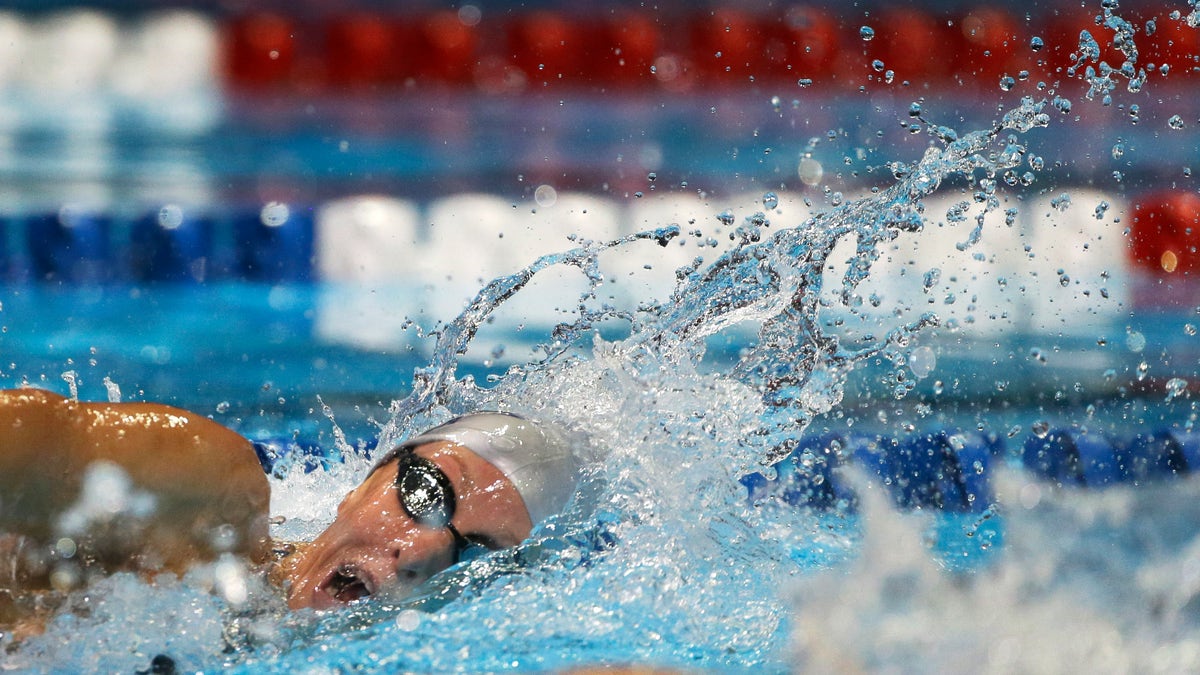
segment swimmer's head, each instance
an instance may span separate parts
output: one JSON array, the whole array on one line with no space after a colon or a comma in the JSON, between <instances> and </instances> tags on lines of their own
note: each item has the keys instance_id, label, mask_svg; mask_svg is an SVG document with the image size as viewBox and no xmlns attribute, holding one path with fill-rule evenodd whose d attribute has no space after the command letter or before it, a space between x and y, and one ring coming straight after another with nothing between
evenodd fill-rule
<instances>
[{"instance_id":1,"label":"swimmer's head","mask_svg":"<svg viewBox=\"0 0 1200 675\"><path fill-rule=\"evenodd\" d=\"M289 606L325 608L379 593L402 593L456 562L466 546L479 545L495 550L515 545L527 537L533 525L561 510L574 491L576 463L564 438L550 427L505 413L483 413L461 417L401 444L383 456L361 485L350 492L339 506L336 521L287 564Z\"/></svg>"}]
</instances>

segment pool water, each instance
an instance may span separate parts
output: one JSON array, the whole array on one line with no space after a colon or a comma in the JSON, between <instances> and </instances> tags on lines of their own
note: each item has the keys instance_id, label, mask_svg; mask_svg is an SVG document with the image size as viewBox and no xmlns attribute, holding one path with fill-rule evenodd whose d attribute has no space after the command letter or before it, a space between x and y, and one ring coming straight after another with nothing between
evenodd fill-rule
<instances>
[{"instance_id":1,"label":"pool water","mask_svg":"<svg viewBox=\"0 0 1200 675\"><path fill-rule=\"evenodd\" d=\"M154 585L120 574L78 591L42 635L6 657L12 667L55 672L144 669L161 653L185 669L254 672L541 672L592 664L647 664L701 671L1176 672L1200 669L1200 501L1185 458L1195 456L1196 298L1190 280L1163 280L1109 263L1126 260L1113 233L1128 215L1079 185L1025 190L1026 138L1072 122L1045 114L1053 106L1031 99L998 111L995 126L959 133L921 123L930 143L877 190L794 199L764 190L751 202L715 205L705 222L641 222L645 237L618 231L545 244L547 256L482 275L482 291L460 315L463 279L276 282L18 284L0 296L0 377L7 387L26 382L91 399L156 400L199 410L255 440L322 456L321 470L285 457L271 477L277 538L315 535L370 465L366 441L386 446L457 413L491 406L527 411L581 433L578 453L589 461L573 504L517 548L465 561L404 599L376 598L327 615L285 613L275 592L233 559ZM645 267L667 267L667 286L628 284L626 277ZM450 249L474 262L469 244L502 245L465 236ZM368 269L379 260L363 249L348 258ZM1092 87L1126 76L1089 72ZM1141 457L1120 471L1102 473L1122 457ZM450 270L455 256L418 261ZM435 232L419 239L442 253ZM1049 238L1030 223L1045 216Z\"/></svg>"}]
</instances>

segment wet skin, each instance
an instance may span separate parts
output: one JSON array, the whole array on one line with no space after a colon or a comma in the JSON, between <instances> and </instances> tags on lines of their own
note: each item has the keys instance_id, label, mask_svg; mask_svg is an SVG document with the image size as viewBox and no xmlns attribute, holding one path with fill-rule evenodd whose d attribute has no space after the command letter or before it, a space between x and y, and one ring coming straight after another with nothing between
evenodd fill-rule
<instances>
[{"instance_id":1,"label":"wet skin","mask_svg":"<svg viewBox=\"0 0 1200 675\"><path fill-rule=\"evenodd\" d=\"M136 489L153 495L157 507L152 515L124 537L98 536L79 542L79 559L89 559L89 574L131 570L152 576L161 571L181 573L191 566L230 552L262 565L270 558L271 542L267 534L268 483L250 442L214 421L188 411L152 403L93 403L74 401L40 389L0 390L0 579L0 631L31 618L25 605L51 590L50 566L28 570L15 551L47 548L57 538L54 522L78 497L82 477L94 462L105 461L125 472ZM402 510L395 486L395 460L377 470L343 499L335 521L326 531L272 568L269 576L284 587L291 608L329 608L375 593L402 593L453 563L454 545L449 529L417 524ZM492 465L464 447L441 441L422 445L415 453L434 462L447 476L458 499L452 524L467 538L495 549L517 545L532 529L528 513L515 487ZM37 633L47 613L41 610L25 634ZM219 527L231 533L218 548L213 534Z\"/></svg>"},{"instance_id":2,"label":"wet skin","mask_svg":"<svg viewBox=\"0 0 1200 675\"><path fill-rule=\"evenodd\" d=\"M416 522L403 510L394 484L397 464L395 459L373 472L341 501L335 521L310 544L301 546L297 552L281 563L289 608L327 609L378 593L402 593L454 563L455 541L448 528L426 526ZM517 489L497 468L468 449L444 440L419 446L414 453L435 463L449 478L458 503L451 522L466 539L494 548L513 547L527 537L533 525Z\"/></svg>"},{"instance_id":3,"label":"wet skin","mask_svg":"<svg viewBox=\"0 0 1200 675\"><path fill-rule=\"evenodd\" d=\"M77 500L87 468L98 461L121 467L135 488L149 493L156 499L154 514L143 522L138 537L124 542L94 541L96 562L109 571L125 570L182 572L196 562L211 560L226 551L248 557L253 562L266 562L270 549L267 525L269 486L250 442L214 421L196 413L153 403L80 402L38 389L0 390L0 533L23 536L45 544L57 537L54 526L59 515ZM45 588L45 578L0 579L0 587ZM218 527L232 528L232 546L214 547L213 534Z\"/></svg>"}]
</instances>

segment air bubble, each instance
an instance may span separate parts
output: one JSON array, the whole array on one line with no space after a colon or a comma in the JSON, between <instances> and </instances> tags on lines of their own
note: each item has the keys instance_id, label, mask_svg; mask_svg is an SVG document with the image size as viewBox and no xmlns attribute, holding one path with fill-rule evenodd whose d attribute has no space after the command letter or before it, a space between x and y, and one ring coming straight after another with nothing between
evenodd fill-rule
<instances>
[{"instance_id":1,"label":"air bubble","mask_svg":"<svg viewBox=\"0 0 1200 675\"><path fill-rule=\"evenodd\" d=\"M875 33L874 29L868 26L862 26L860 29L859 34L863 41L871 41L875 37Z\"/></svg>"}]
</instances>

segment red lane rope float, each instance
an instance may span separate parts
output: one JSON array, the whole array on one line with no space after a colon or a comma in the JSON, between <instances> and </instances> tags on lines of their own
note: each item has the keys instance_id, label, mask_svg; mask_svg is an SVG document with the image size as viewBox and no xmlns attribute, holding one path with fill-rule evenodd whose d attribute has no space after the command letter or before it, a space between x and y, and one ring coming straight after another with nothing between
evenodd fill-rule
<instances>
[{"instance_id":1,"label":"red lane rope float","mask_svg":"<svg viewBox=\"0 0 1200 675\"><path fill-rule=\"evenodd\" d=\"M853 64L857 75L851 83L857 86L865 84L868 77L877 82L886 77L887 71L893 71L895 83L907 81L917 85L947 81L955 58L954 50L955 44L954 36L946 22L919 8L885 8L877 16L865 21L861 26L872 30L875 36L864 40L856 26L853 30L863 46L860 50L847 50L846 59L859 61Z\"/></svg>"},{"instance_id":2,"label":"red lane rope float","mask_svg":"<svg viewBox=\"0 0 1200 675\"><path fill-rule=\"evenodd\" d=\"M1200 194L1189 191L1166 190L1146 194L1136 200L1133 210L1130 241L1130 257L1137 268L1156 275L1195 276L1200 272Z\"/></svg>"},{"instance_id":3,"label":"red lane rope float","mask_svg":"<svg viewBox=\"0 0 1200 675\"><path fill-rule=\"evenodd\" d=\"M224 71L228 80L233 86L249 89L261 89L281 86L289 80L295 67L296 57L295 23L286 16L270 13L251 13L234 18L224 26L222 45Z\"/></svg>"},{"instance_id":4,"label":"red lane rope float","mask_svg":"<svg viewBox=\"0 0 1200 675\"><path fill-rule=\"evenodd\" d=\"M413 57L405 48L413 42L401 35L396 23L383 16L369 13L354 13L334 17L325 24L325 50L326 80L332 87L359 88L368 88L374 85L399 82L403 73L404 64Z\"/></svg>"},{"instance_id":5,"label":"red lane rope float","mask_svg":"<svg viewBox=\"0 0 1200 675\"><path fill-rule=\"evenodd\" d=\"M581 59L586 52L584 27L560 13L547 11L536 11L517 17L507 25L508 48L516 65L533 88L543 87L555 84L576 84L581 75Z\"/></svg>"},{"instance_id":6,"label":"red lane rope float","mask_svg":"<svg viewBox=\"0 0 1200 675\"><path fill-rule=\"evenodd\" d=\"M655 82L656 60L660 55L663 48L663 36L658 21L650 16L626 10L620 10L605 16L595 23L595 29L590 35L590 53L584 64L584 74L603 86L642 87L651 85Z\"/></svg>"},{"instance_id":7,"label":"red lane rope float","mask_svg":"<svg viewBox=\"0 0 1200 675\"><path fill-rule=\"evenodd\" d=\"M298 19L277 13L254 12L232 17L222 23L224 69L230 86L244 90L311 87L397 89L414 86L473 87L488 93L516 93L561 88L660 87L668 91L686 91L708 86L745 86L755 83L796 84L802 80L845 90L882 83L927 88L996 87L1003 76L1051 83L1069 78L1068 67L1095 65L1094 55L1119 69L1126 58L1112 46L1115 30L1099 21L1096 13L1071 7L1022 18L1005 9L982 6L952 13L934 13L921 8L886 6L869 13L831 11L805 4L773 12L745 9L732 5L700 10L544 10L485 14L472 7L421 13L351 11ZM1200 72L1200 30L1188 27L1185 15L1162 8L1137 6L1127 12L1138 27L1139 67L1167 66L1168 82L1182 81ZM1085 29L1096 39L1096 54L1086 54L1078 45Z\"/></svg>"},{"instance_id":8,"label":"red lane rope float","mask_svg":"<svg viewBox=\"0 0 1200 675\"><path fill-rule=\"evenodd\" d=\"M473 82L479 50L480 37L478 25L465 21L459 13L445 9L418 20L402 19L403 31L411 24L416 33L413 37L415 47L412 71L418 79L453 85L465 85Z\"/></svg>"},{"instance_id":9,"label":"red lane rope float","mask_svg":"<svg viewBox=\"0 0 1200 675\"><path fill-rule=\"evenodd\" d=\"M986 88L996 86L1001 77L1007 76L1016 79L1021 71L1030 71L1034 65L1026 28L1020 25L1016 18L1004 10L988 7L982 7L973 10L961 17L954 26L957 30L953 72L963 83L977 83Z\"/></svg>"}]
</instances>

